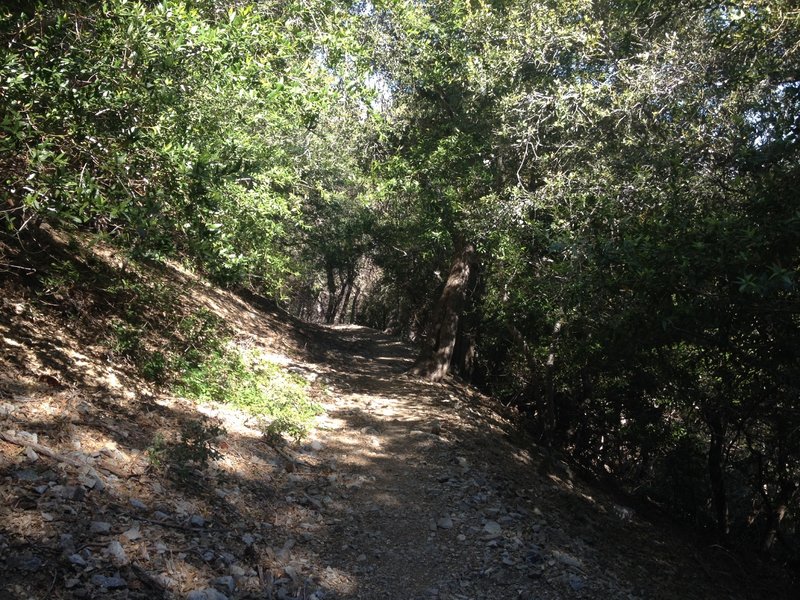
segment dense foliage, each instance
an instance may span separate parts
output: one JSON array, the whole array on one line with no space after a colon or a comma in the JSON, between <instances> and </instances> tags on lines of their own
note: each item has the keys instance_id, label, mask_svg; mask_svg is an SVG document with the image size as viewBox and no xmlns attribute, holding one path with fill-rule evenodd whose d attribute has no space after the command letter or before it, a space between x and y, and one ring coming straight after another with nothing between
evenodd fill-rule
<instances>
[{"instance_id":1,"label":"dense foliage","mask_svg":"<svg viewBox=\"0 0 800 600\"><path fill-rule=\"evenodd\" d=\"M329 85L334 76L317 53L316 5L277 2L238 6L234 3L168 1L156 3L115 0L103 3L70 2L33 4L17 12L5 7L2 17L2 154L7 226L20 231L42 219L93 227L147 253L184 253L222 281L255 280L273 295L280 292L297 256L290 243L300 235L309 142L318 116L331 103Z\"/></svg>"},{"instance_id":2,"label":"dense foliage","mask_svg":"<svg viewBox=\"0 0 800 600\"><path fill-rule=\"evenodd\" d=\"M800 316L796 273L800 262L800 12L787 0L741 0L734 2L591 0L459 0L347 2L108 2L61 2L2 9L0 162L3 172L4 226L19 237L42 220L96 230L141 253L182 255L218 279L285 299L300 315L329 321L354 320L429 341L439 368L424 374L455 371L517 406L544 443L567 451L595 475L613 478L681 518L785 557L798 556L798 498L800 487Z\"/></svg>"}]
</instances>

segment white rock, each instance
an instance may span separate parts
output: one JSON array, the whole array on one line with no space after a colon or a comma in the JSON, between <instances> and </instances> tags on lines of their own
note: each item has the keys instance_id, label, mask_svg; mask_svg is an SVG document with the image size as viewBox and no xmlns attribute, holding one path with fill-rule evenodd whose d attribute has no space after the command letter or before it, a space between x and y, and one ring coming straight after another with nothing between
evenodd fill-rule
<instances>
[{"instance_id":1,"label":"white rock","mask_svg":"<svg viewBox=\"0 0 800 600\"><path fill-rule=\"evenodd\" d=\"M118 564L122 565L127 564L128 560L124 549L119 541L113 540L115 541L110 542L107 548L108 553L114 560Z\"/></svg>"},{"instance_id":2,"label":"white rock","mask_svg":"<svg viewBox=\"0 0 800 600\"><path fill-rule=\"evenodd\" d=\"M125 538L131 541L134 541L142 537L139 527L138 523L126 531L122 534Z\"/></svg>"},{"instance_id":3,"label":"white rock","mask_svg":"<svg viewBox=\"0 0 800 600\"><path fill-rule=\"evenodd\" d=\"M245 571L241 566L237 565L232 565L230 568L230 573L235 577L242 577L245 575Z\"/></svg>"}]
</instances>

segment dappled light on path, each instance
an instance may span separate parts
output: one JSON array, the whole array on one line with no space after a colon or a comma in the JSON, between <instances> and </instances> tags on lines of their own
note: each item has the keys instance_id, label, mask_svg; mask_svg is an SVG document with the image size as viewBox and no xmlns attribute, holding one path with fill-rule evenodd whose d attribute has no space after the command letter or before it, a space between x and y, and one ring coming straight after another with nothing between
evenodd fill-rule
<instances>
[{"instance_id":1,"label":"dappled light on path","mask_svg":"<svg viewBox=\"0 0 800 600\"><path fill-rule=\"evenodd\" d=\"M627 506L582 484L565 465L550 468L541 451L512 424L518 416L454 379L432 384L405 375L414 361L415 349L390 336L364 327L307 325L281 314L258 296L239 296L206 285L189 272L162 267L182 287L187 310L206 309L225 319L237 343L258 349L269 362L307 379L309 392L324 408L308 438L298 441L265 437L262 423L233 406L212 402L198 404L143 383L125 361L112 361L95 333L71 326L34 306L20 294L0 318L4 352L0 381L0 493L0 585L14 597L143 599L158 598L298 598L316 600L539 598L708 598L710 588L737 599L736 579L722 557L698 558L686 540L659 532ZM162 463L164 443L175 443L182 425L204 419L227 430L215 440L220 454L206 469L190 463L182 476ZM696 568L697 560L706 560L730 582L709 579Z\"/></svg>"}]
</instances>

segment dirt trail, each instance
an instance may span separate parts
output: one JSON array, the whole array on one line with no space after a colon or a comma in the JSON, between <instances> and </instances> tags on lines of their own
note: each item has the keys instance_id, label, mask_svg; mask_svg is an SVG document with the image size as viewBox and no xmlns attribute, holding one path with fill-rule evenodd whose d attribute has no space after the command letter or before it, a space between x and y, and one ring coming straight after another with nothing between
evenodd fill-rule
<instances>
[{"instance_id":1,"label":"dirt trail","mask_svg":"<svg viewBox=\"0 0 800 600\"><path fill-rule=\"evenodd\" d=\"M333 394L316 435L319 458L336 464L336 480L345 480L343 491L324 508L327 530L313 545L321 561L337 575L323 580L326 588L341 598L453 598L734 598L756 592L738 586L736 576L726 582L704 562L720 567L719 557L700 557L695 549L677 537L655 529L629 509L592 492L573 479L567 465L554 465L553 474L541 471L539 457L511 444L514 428L491 401L459 383L429 384L402 375L412 363L413 351L396 340L369 329L350 326L314 329L310 346L312 361L300 366L325 378Z\"/></svg>"},{"instance_id":2,"label":"dirt trail","mask_svg":"<svg viewBox=\"0 0 800 600\"><path fill-rule=\"evenodd\" d=\"M188 315L201 308L214 312L233 329L238 343L260 348L271 360L315 382L309 389L326 408L310 438L298 445L271 446L248 415L222 404L199 405L147 385L123 362L110 359L101 324L91 307L104 305L90 294L71 299L70 309L41 302L26 280L6 279L0 302L0 444L0 599L227 600L301 598L307 600L461 600L601 598L638 599L777 598L750 567L715 545L699 548L686 537L649 523L635 511L575 478L566 464L543 460L535 446L518 433L502 407L456 381L432 384L405 377L414 351L396 339L361 327L322 327L298 323L254 296L242 297L217 289L176 267L162 267L152 275L181 288L181 307ZM202 413L226 428L221 460L179 482L155 468L148 457L158 436L172 436Z\"/></svg>"}]
</instances>

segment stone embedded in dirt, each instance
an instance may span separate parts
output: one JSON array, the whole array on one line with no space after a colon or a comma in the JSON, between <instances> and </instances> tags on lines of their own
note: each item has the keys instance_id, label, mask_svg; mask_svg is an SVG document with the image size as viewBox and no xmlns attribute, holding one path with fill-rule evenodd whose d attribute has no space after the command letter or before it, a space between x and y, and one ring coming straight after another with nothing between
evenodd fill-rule
<instances>
[{"instance_id":1,"label":"stone embedded in dirt","mask_svg":"<svg viewBox=\"0 0 800 600\"><path fill-rule=\"evenodd\" d=\"M147 510L147 505L143 502L140 500L136 498L130 498L129 502L132 507L138 510L143 510L141 511Z\"/></svg>"},{"instance_id":2,"label":"stone embedded in dirt","mask_svg":"<svg viewBox=\"0 0 800 600\"><path fill-rule=\"evenodd\" d=\"M18 480L30 482L39 480L41 476L37 472L32 469L25 469L16 472L15 476Z\"/></svg>"},{"instance_id":3,"label":"stone embedded in dirt","mask_svg":"<svg viewBox=\"0 0 800 600\"><path fill-rule=\"evenodd\" d=\"M248 533L247 533L242 536L242 542L246 544L247 546L251 546L255 541L255 540L254 536Z\"/></svg>"},{"instance_id":4,"label":"stone embedded in dirt","mask_svg":"<svg viewBox=\"0 0 800 600\"><path fill-rule=\"evenodd\" d=\"M232 576L237 577L243 577L245 574L245 570L240 566L235 564L230 567L230 572Z\"/></svg>"},{"instance_id":5,"label":"stone embedded in dirt","mask_svg":"<svg viewBox=\"0 0 800 600\"><path fill-rule=\"evenodd\" d=\"M205 518L201 515L195 514L190 517L190 524L195 527L202 528L205 524Z\"/></svg>"},{"instance_id":6,"label":"stone embedded in dirt","mask_svg":"<svg viewBox=\"0 0 800 600\"><path fill-rule=\"evenodd\" d=\"M299 504L307 505L311 505L317 510L322 510L324 507L323 503L317 498L313 496L304 495Z\"/></svg>"},{"instance_id":7,"label":"stone embedded in dirt","mask_svg":"<svg viewBox=\"0 0 800 600\"><path fill-rule=\"evenodd\" d=\"M90 525L90 532L98 534L108 534L111 528L111 524L107 522L101 521L93 521Z\"/></svg>"},{"instance_id":8,"label":"stone embedded in dirt","mask_svg":"<svg viewBox=\"0 0 800 600\"><path fill-rule=\"evenodd\" d=\"M583 579L575 574L569 576L568 581L571 588L575 591L579 591L585 587L585 583Z\"/></svg>"},{"instance_id":9,"label":"stone embedded in dirt","mask_svg":"<svg viewBox=\"0 0 800 600\"><path fill-rule=\"evenodd\" d=\"M126 539L130 541L134 541L141 538L142 536L139 525L137 522L132 527L127 530L122 534Z\"/></svg>"},{"instance_id":10,"label":"stone embedded in dirt","mask_svg":"<svg viewBox=\"0 0 800 600\"><path fill-rule=\"evenodd\" d=\"M502 533L502 528L500 524L495 521L490 520L485 523L483 530L487 534L491 536L498 536Z\"/></svg>"},{"instance_id":11,"label":"stone embedded in dirt","mask_svg":"<svg viewBox=\"0 0 800 600\"><path fill-rule=\"evenodd\" d=\"M78 578L68 578L65 582L64 586L66 589L70 589L74 588L80 584L81 580Z\"/></svg>"},{"instance_id":12,"label":"stone embedded in dirt","mask_svg":"<svg viewBox=\"0 0 800 600\"><path fill-rule=\"evenodd\" d=\"M451 529L453 526L453 520L449 517L443 517L438 519L436 523L439 529Z\"/></svg>"},{"instance_id":13,"label":"stone embedded in dirt","mask_svg":"<svg viewBox=\"0 0 800 600\"><path fill-rule=\"evenodd\" d=\"M30 442L35 444L38 443L38 434L25 431L18 431L16 432L10 431L7 433L11 433L20 440Z\"/></svg>"},{"instance_id":14,"label":"stone embedded in dirt","mask_svg":"<svg viewBox=\"0 0 800 600\"><path fill-rule=\"evenodd\" d=\"M127 582L122 578L117 575L109 577L99 574L95 574L91 579L92 584L107 589L121 589L127 587Z\"/></svg>"},{"instance_id":15,"label":"stone embedded in dirt","mask_svg":"<svg viewBox=\"0 0 800 600\"><path fill-rule=\"evenodd\" d=\"M569 567L581 568L582 564L580 560L566 553L556 550L552 554L555 559Z\"/></svg>"},{"instance_id":16,"label":"stone embedded in dirt","mask_svg":"<svg viewBox=\"0 0 800 600\"><path fill-rule=\"evenodd\" d=\"M59 540L59 547L66 552L74 551L74 540L72 534L61 534Z\"/></svg>"},{"instance_id":17,"label":"stone embedded in dirt","mask_svg":"<svg viewBox=\"0 0 800 600\"><path fill-rule=\"evenodd\" d=\"M79 480L82 486L88 489L94 489L98 491L103 491L105 486L100 478L89 474L79 475Z\"/></svg>"},{"instance_id":18,"label":"stone embedded in dirt","mask_svg":"<svg viewBox=\"0 0 800 600\"><path fill-rule=\"evenodd\" d=\"M119 541L114 540L110 542L107 548L107 552L112 558L116 564L121 565L127 564L128 560L124 549Z\"/></svg>"},{"instance_id":19,"label":"stone embedded in dirt","mask_svg":"<svg viewBox=\"0 0 800 600\"><path fill-rule=\"evenodd\" d=\"M70 563L76 566L83 567L87 566L86 560L80 555L76 553L71 555L70 555L68 559Z\"/></svg>"},{"instance_id":20,"label":"stone embedded in dirt","mask_svg":"<svg viewBox=\"0 0 800 600\"><path fill-rule=\"evenodd\" d=\"M217 588L229 591L227 593L233 593L235 589L235 582L233 576L228 575L215 578L212 584Z\"/></svg>"},{"instance_id":21,"label":"stone embedded in dirt","mask_svg":"<svg viewBox=\"0 0 800 600\"><path fill-rule=\"evenodd\" d=\"M542 562L543 558L541 554L541 548L535 545L531 545L528 550L526 554L526 561L531 564L534 564Z\"/></svg>"},{"instance_id":22,"label":"stone embedded in dirt","mask_svg":"<svg viewBox=\"0 0 800 600\"><path fill-rule=\"evenodd\" d=\"M159 573L161 574L154 575L153 578L159 585L166 589L170 589L178 585L177 581L168 575L164 573Z\"/></svg>"},{"instance_id":23,"label":"stone embedded in dirt","mask_svg":"<svg viewBox=\"0 0 800 600\"><path fill-rule=\"evenodd\" d=\"M45 564L42 558L32 554L27 553L25 554L12 556L8 559L8 563L11 568L27 572L34 572L39 570Z\"/></svg>"},{"instance_id":24,"label":"stone embedded in dirt","mask_svg":"<svg viewBox=\"0 0 800 600\"><path fill-rule=\"evenodd\" d=\"M163 521L168 519L169 515L166 513L159 510L156 510L153 514L152 516L154 520L159 521Z\"/></svg>"},{"instance_id":25,"label":"stone embedded in dirt","mask_svg":"<svg viewBox=\"0 0 800 600\"><path fill-rule=\"evenodd\" d=\"M194 590L187 595L186 600L228 600L228 597L217 590L213 588L208 588L201 590Z\"/></svg>"}]
</instances>

